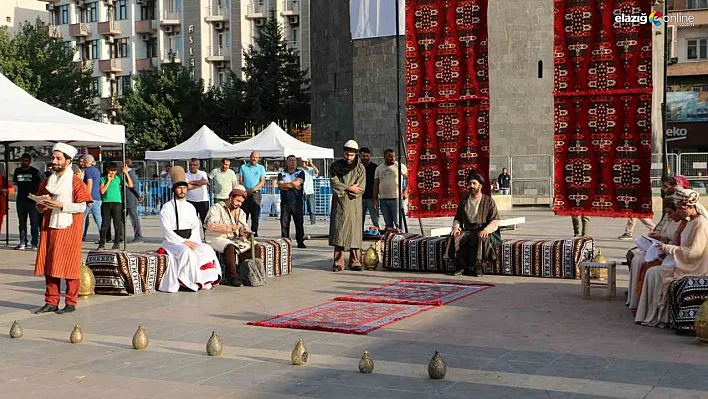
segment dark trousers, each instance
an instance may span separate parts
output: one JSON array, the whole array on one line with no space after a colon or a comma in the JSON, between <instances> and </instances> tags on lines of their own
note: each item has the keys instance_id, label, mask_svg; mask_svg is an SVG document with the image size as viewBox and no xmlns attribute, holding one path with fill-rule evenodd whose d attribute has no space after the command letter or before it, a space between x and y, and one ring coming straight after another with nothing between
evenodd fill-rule
<instances>
[{"instance_id":1,"label":"dark trousers","mask_svg":"<svg viewBox=\"0 0 708 399\"><path fill-rule=\"evenodd\" d=\"M39 241L40 215L35 206L35 202L30 200L18 200L16 204L19 221L19 226L20 244L28 245L27 236L27 222L28 216L30 221L31 235L31 246L37 246Z\"/></svg>"},{"instance_id":2,"label":"dark trousers","mask_svg":"<svg viewBox=\"0 0 708 399\"><path fill-rule=\"evenodd\" d=\"M204 201L198 202L186 201L188 202L194 206L200 219L203 225L209 210L209 203L208 201Z\"/></svg>"},{"instance_id":3,"label":"dark trousers","mask_svg":"<svg viewBox=\"0 0 708 399\"><path fill-rule=\"evenodd\" d=\"M281 236L287 239L290 235L290 226L291 216L294 221L296 232L296 241L300 244L304 243L304 229L303 204L285 204L281 203Z\"/></svg>"},{"instance_id":4,"label":"dark trousers","mask_svg":"<svg viewBox=\"0 0 708 399\"><path fill-rule=\"evenodd\" d=\"M259 225L259 221L261 208L261 193L253 193L248 195L241 208L246 212L247 221L250 217L251 223L251 231L255 234L257 234Z\"/></svg>"},{"instance_id":5,"label":"dark trousers","mask_svg":"<svg viewBox=\"0 0 708 399\"><path fill-rule=\"evenodd\" d=\"M132 226L133 226L134 234L134 238L142 238L142 235L140 222L137 211L137 207L126 208L129 219L130 218Z\"/></svg>"},{"instance_id":6,"label":"dark trousers","mask_svg":"<svg viewBox=\"0 0 708 399\"><path fill-rule=\"evenodd\" d=\"M581 236L586 237L589 229L589 218L586 216L572 216L572 223L574 232L574 236Z\"/></svg>"},{"instance_id":7,"label":"dark trousers","mask_svg":"<svg viewBox=\"0 0 708 399\"><path fill-rule=\"evenodd\" d=\"M102 221L99 244L103 246L106 242L107 236L110 226L111 221L112 219L115 233L114 245L123 242L123 222L121 212L122 214L122 203L114 202L103 202L101 205Z\"/></svg>"}]
</instances>

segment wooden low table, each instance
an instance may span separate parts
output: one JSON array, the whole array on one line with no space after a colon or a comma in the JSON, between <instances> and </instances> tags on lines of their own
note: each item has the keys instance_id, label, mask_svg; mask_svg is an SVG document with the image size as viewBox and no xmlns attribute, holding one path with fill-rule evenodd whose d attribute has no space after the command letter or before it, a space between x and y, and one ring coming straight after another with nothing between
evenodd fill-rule
<instances>
[{"instance_id":1,"label":"wooden low table","mask_svg":"<svg viewBox=\"0 0 708 399\"><path fill-rule=\"evenodd\" d=\"M591 288L605 288L607 293L607 300L610 300L616 296L616 261L611 261L607 263L583 262L580 264L581 274L582 294L582 298L589 298ZM599 282L591 279L591 269L607 269L607 281L603 282Z\"/></svg>"}]
</instances>

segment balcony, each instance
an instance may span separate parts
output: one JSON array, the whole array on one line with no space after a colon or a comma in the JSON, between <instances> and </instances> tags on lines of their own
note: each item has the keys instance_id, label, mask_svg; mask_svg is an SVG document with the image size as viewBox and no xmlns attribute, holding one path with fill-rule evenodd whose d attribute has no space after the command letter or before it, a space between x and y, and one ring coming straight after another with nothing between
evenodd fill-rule
<instances>
[{"instance_id":1,"label":"balcony","mask_svg":"<svg viewBox=\"0 0 708 399\"><path fill-rule=\"evenodd\" d=\"M122 64L121 59L110 59L106 60L99 60L99 71L102 73L118 73L122 71Z\"/></svg>"},{"instance_id":2,"label":"balcony","mask_svg":"<svg viewBox=\"0 0 708 399\"><path fill-rule=\"evenodd\" d=\"M292 40L286 40L286 44L288 49L297 50L298 52L300 48L299 43L298 41Z\"/></svg>"},{"instance_id":3,"label":"balcony","mask_svg":"<svg viewBox=\"0 0 708 399\"><path fill-rule=\"evenodd\" d=\"M70 35L73 37L86 37L90 36L91 33L90 24L86 23L75 23L77 24L73 24L69 25Z\"/></svg>"},{"instance_id":4,"label":"balcony","mask_svg":"<svg viewBox=\"0 0 708 399\"><path fill-rule=\"evenodd\" d=\"M227 21L229 18L230 8L222 6L215 6L211 7L207 7L207 13L205 19L206 22L214 22Z\"/></svg>"},{"instance_id":5,"label":"balcony","mask_svg":"<svg viewBox=\"0 0 708 399\"><path fill-rule=\"evenodd\" d=\"M296 0L284 0L282 3L281 16L292 16L300 14L300 2Z\"/></svg>"},{"instance_id":6,"label":"balcony","mask_svg":"<svg viewBox=\"0 0 708 399\"><path fill-rule=\"evenodd\" d=\"M135 27L136 33L141 34L154 34L157 30L157 22L154 20L143 20L141 21L136 21Z\"/></svg>"},{"instance_id":7,"label":"balcony","mask_svg":"<svg viewBox=\"0 0 708 399\"><path fill-rule=\"evenodd\" d=\"M137 71L141 72L144 71L151 71L155 69L157 63L155 58L140 58L136 60L136 67Z\"/></svg>"},{"instance_id":8,"label":"balcony","mask_svg":"<svg viewBox=\"0 0 708 399\"><path fill-rule=\"evenodd\" d=\"M103 22L98 22L98 33L101 35L109 35L109 36L121 34L121 30L118 22L114 20Z\"/></svg>"},{"instance_id":9,"label":"balcony","mask_svg":"<svg viewBox=\"0 0 708 399\"><path fill-rule=\"evenodd\" d=\"M206 59L207 62L214 62L225 61L230 60L231 52L231 48L227 46L209 46Z\"/></svg>"},{"instance_id":10,"label":"balcony","mask_svg":"<svg viewBox=\"0 0 708 399\"><path fill-rule=\"evenodd\" d=\"M180 14L181 14L179 10L163 10L160 20L161 25L180 25Z\"/></svg>"},{"instance_id":11,"label":"balcony","mask_svg":"<svg viewBox=\"0 0 708 399\"><path fill-rule=\"evenodd\" d=\"M92 61L88 60L81 60L75 62L77 71L83 71L89 69L93 70L93 65Z\"/></svg>"},{"instance_id":12,"label":"balcony","mask_svg":"<svg viewBox=\"0 0 708 399\"><path fill-rule=\"evenodd\" d=\"M101 97L100 100L100 105L102 110L107 111L113 110L117 108L118 106L118 102L116 97L115 96L112 96L108 97Z\"/></svg>"},{"instance_id":13,"label":"balcony","mask_svg":"<svg viewBox=\"0 0 708 399\"><path fill-rule=\"evenodd\" d=\"M700 61L687 61L669 65L667 71L667 75L671 77L676 76L691 76L704 75L708 74L708 60L702 60Z\"/></svg>"},{"instance_id":14,"label":"balcony","mask_svg":"<svg viewBox=\"0 0 708 399\"><path fill-rule=\"evenodd\" d=\"M178 49L168 49L163 51L162 56L161 63L181 63L181 51Z\"/></svg>"},{"instance_id":15,"label":"balcony","mask_svg":"<svg viewBox=\"0 0 708 399\"><path fill-rule=\"evenodd\" d=\"M47 35L52 38L58 39L62 39L62 35L58 26L54 25L47 25L46 28Z\"/></svg>"},{"instance_id":16,"label":"balcony","mask_svg":"<svg viewBox=\"0 0 708 399\"><path fill-rule=\"evenodd\" d=\"M256 19L267 18L266 12L266 8L265 4L258 4L250 3L247 7L246 19Z\"/></svg>"}]
</instances>

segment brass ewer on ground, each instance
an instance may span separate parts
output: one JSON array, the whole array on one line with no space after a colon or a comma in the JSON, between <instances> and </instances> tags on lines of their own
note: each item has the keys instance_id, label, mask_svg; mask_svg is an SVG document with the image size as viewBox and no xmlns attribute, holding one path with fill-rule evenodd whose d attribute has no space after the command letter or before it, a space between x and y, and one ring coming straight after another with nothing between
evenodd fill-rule
<instances>
[{"instance_id":1,"label":"brass ewer on ground","mask_svg":"<svg viewBox=\"0 0 708 399\"><path fill-rule=\"evenodd\" d=\"M376 250L373 246L370 246L365 252L363 256L362 262L364 266L365 266L367 270L376 270L378 266L379 261L378 254Z\"/></svg>"},{"instance_id":2,"label":"brass ewer on ground","mask_svg":"<svg viewBox=\"0 0 708 399\"><path fill-rule=\"evenodd\" d=\"M88 298L94 294L95 283L95 279L94 275L91 270L83 263L80 269L80 287L78 295L82 298Z\"/></svg>"},{"instance_id":3,"label":"brass ewer on ground","mask_svg":"<svg viewBox=\"0 0 708 399\"><path fill-rule=\"evenodd\" d=\"M600 281L607 281L608 272L606 268L592 268L590 271L592 279ZM601 250L598 250L597 255L593 258L592 263L608 263L607 259L603 256Z\"/></svg>"},{"instance_id":4,"label":"brass ewer on ground","mask_svg":"<svg viewBox=\"0 0 708 399\"><path fill-rule=\"evenodd\" d=\"M705 301L699 309L697 313L694 327L697 340L703 344L708 344L708 301Z\"/></svg>"}]
</instances>

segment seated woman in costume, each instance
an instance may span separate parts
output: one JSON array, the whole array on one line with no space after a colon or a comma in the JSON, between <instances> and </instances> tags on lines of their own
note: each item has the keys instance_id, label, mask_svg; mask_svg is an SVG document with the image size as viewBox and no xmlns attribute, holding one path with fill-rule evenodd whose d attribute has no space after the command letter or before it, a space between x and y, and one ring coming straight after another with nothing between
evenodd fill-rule
<instances>
[{"instance_id":1,"label":"seated woman in costume","mask_svg":"<svg viewBox=\"0 0 708 399\"><path fill-rule=\"evenodd\" d=\"M644 325L665 327L669 321L668 306L668 287L672 281L688 276L708 276L708 214L703 206L699 202L699 194L692 190L686 189L678 189L672 197L676 205L676 212L679 217L689 219L677 239L676 245L664 244L659 244L659 249L666 254L673 257L675 266L667 266L653 267L647 271L643 284L635 321Z\"/></svg>"},{"instance_id":2,"label":"seated woman in costume","mask_svg":"<svg viewBox=\"0 0 708 399\"><path fill-rule=\"evenodd\" d=\"M630 262L630 276L628 288L628 295L626 303L632 311L636 312L638 305L645 275L647 270L652 267L662 265L662 262L666 263L665 254L660 258L649 262L646 261L646 251L641 248L637 247L632 249L633 255ZM675 189L671 189L667 193L663 200L663 206L664 214L661 229L657 229L653 232L648 234L649 237L664 243L675 244L680 233L679 230L682 218L676 213L676 208L674 200L670 196L675 193ZM645 240L645 238L639 237L634 241ZM651 245L647 240L647 245Z\"/></svg>"},{"instance_id":3,"label":"seated woman in costume","mask_svg":"<svg viewBox=\"0 0 708 399\"><path fill-rule=\"evenodd\" d=\"M482 276L484 264L492 262L496 259L496 247L501 244L501 236L499 230L499 216L495 202L491 197L482 193L482 189L485 183L483 176L473 169L467 177L469 193L462 198L458 206L451 235L455 238L455 256L457 267L455 275L462 274L476 276Z\"/></svg>"},{"instance_id":4,"label":"seated woman in costume","mask_svg":"<svg viewBox=\"0 0 708 399\"><path fill-rule=\"evenodd\" d=\"M240 208L247 196L246 189L239 185L230 192L229 201L215 203L210 209L204 224L206 229L206 241L215 251L223 254L225 266L225 278L221 283L238 287L244 284L239 278L237 266L238 262L238 255L251 249L251 233L247 226L245 211Z\"/></svg>"}]
</instances>

